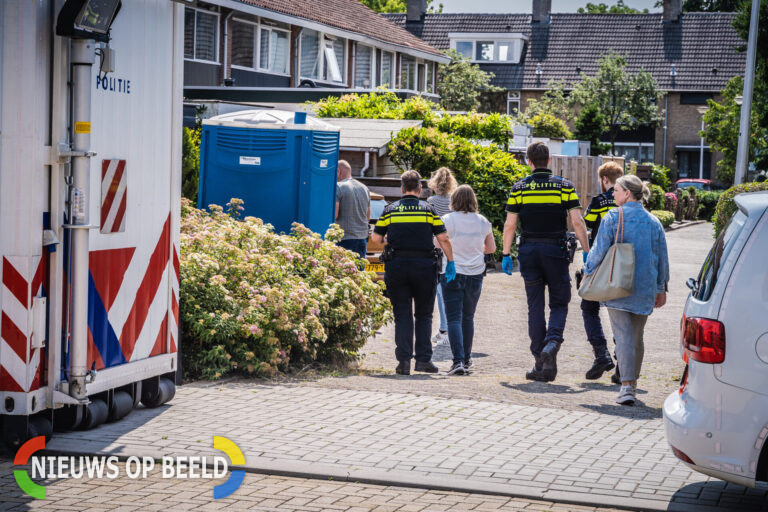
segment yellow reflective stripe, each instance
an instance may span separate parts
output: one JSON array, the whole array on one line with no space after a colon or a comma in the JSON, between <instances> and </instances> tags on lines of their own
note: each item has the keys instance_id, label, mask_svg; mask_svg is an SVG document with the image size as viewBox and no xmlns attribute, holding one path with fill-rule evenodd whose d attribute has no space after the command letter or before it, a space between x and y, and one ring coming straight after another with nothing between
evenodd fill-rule
<instances>
[{"instance_id":1,"label":"yellow reflective stripe","mask_svg":"<svg viewBox=\"0 0 768 512\"><path fill-rule=\"evenodd\" d=\"M394 224L395 223L420 223L432 225L434 224L424 216L419 217L411 216L406 216L394 217L394 215L390 222Z\"/></svg>"},{"instance_id":2,"label":"yellow reflective stripe","mask_svg":"<svg viewBox=\"0 0 768 512\"><path fill-rule=\"evenodd\" d=\"M390 223L391 222L389 217L384 218L384 216L377 221L376 226L379 227L387 227Z\"/></svg>"},{"instance_id":3,"label":"yellow reflective stripe","mask_svg":"<svg viewBox=\"0 0 768 512\"><path fill-rule=\"evenodd\" d=\"M563 204L559 195L557 196L524 196L521 204Z\"/></svg>"},{"instance_id":4,"label":"yellow reflective stripe","mask_svg":"<svg viewBox=\"0 0 768 512\"><path fill-rule=\"evenodd\" d=\"M440 217L434 216L432 220L432 225L435 226L443 226L444 224L441 219Z\"/></svg>"},{"instance_id":5,"label":"yellow reflective stripe","mask_svg":"<svg viewBox=\"0 0 768 512\"><path fill-rule=\"evenodd\" d=\"M588 212L584 217L585 221L589 222L593 222L597 220L599 218L598 217L597 213L592 212Z\"/></svg>"}]
</instances>

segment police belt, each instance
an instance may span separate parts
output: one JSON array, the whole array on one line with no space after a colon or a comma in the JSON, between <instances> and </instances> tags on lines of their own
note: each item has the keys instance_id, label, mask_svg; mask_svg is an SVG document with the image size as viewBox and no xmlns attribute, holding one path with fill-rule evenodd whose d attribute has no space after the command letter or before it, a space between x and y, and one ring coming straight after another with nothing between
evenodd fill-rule
<instances>
[{"instance_id":1,"label":"police belt","mask_svg":"<svg viewBox=\"0 0 768 512\"><path fill-rule=\"evenodd\" d=\"M427 250L409 250L395 249L393 254L396 258L400 257L407 258L429 258L431 259L435 257L435 253L433 249Z\"/></svg>"},{"instance_id":2,"label":"police belt","mask_svg":"<svg viewBox=\"0 0 768 512\"><path fill-rule=\"evenodd\" d=\"M566 233L552 233L551 235L543 233L537 236L529 236L522 233L520 242L521 244L530 243L536 243L554 245L561 245L566 237Z\"/></svg>"}]
</instances>

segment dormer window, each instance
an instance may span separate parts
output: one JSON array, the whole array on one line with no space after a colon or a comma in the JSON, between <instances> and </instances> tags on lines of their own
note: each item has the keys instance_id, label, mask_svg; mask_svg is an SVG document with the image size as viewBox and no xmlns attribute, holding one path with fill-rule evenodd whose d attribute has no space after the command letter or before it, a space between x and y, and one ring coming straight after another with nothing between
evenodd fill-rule
<instances>
[{"instance_id":1,"label":"dormer window","mask_svg":"<svg viewBox=\"0 0 768 512\"><path fill-rule=\"evenodd\" d=\"M516 64L520 62L524 44L528 39L523 33L449 33L451 48L456 50L461 55L475 63L507 63Z\"/></svg>"}]
</instances>

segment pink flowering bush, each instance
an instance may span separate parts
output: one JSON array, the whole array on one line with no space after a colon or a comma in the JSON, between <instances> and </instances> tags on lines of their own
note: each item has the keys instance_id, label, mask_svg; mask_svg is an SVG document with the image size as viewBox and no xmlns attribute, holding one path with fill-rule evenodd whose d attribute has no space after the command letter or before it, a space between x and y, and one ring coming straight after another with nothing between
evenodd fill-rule
<instances>
[{"instance_id":1,"label":"pink flowering bush","mask_svg":"<svg viewBox=\"0 0 768 512\"><path fill-rule=\"evenodd\" d=\"M355 358L367 339L391 317L390 303L383 295L383 284L376 281L373 274L359 271L352 253L336 246L343 233L336 225L331 226L323 239L302 225L295 222L290 235L276 235L271 226L252 216L239 221L243 202L232 198L226 213L220 206L211 205L210 213L193 207L191 202L182 198L180 318L184 345L182 353L185 372L188 377L214 379L232 373L268 376L285 369L292 363L323 362Z\"/></svg>"}]
</instances>

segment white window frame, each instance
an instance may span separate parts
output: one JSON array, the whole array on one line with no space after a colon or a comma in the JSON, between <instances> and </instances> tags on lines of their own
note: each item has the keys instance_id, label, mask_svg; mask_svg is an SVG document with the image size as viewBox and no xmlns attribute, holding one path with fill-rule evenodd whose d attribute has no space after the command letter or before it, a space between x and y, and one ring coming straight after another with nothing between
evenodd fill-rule
<instances>
[{"instance_id":1,"label":"white window frame","mask_svg":"<svg viewBox=\"0 0 768 512\"><path fill-rule=\"evenodd\" d=\"M472 43L472 49L470 62L475 63L508 64L519 64L523 57L522 53L524 44L529 38L521 33L449 33L450 48L456 51L457 43L461 42L466 43ZM491 42L494 46L494 54L492 60L477 60L477 42ZM513 43L515 52L519 54L517 61L503 60L499 60L499 48L502 43Z\"/></svg>"},{"instance_id":2,"label":"white window frame","mask_svg":"<svg viewBox=\"0 0 768 512\"><path fill-rule=\"evenodd\" d=\"M520 91L507 91L507 107L506 109L507 115L514 115L510 108L511 103L517 105L516 109L516 113L520 114L521 110L521 95Z\"/></svg>"},{"instance_id":3,"label":"white window frame","mask_svg":"<svg viewBox=\"0 0 768 512\"><path fill-rule=\"evenodd\" d=\"M358 49L362 46L370 49L371 53L370 78L370 84L369 89L375 89L377 81L377 67L376 48L372 46L356 42L355 45L355 68L353 88L365 89L365 86L356 86L357 78L357 68L356 66L359 55Z\"/></svg>"},{"instance_id":4,"label":"white window frame","mask_svg":"<svg viewBox=\"0 0 768 512\"><path fill-rule=\"evenodd\" d=\"M192 47L193 53L193 57L184 57L184 60L209 64L221 65L219 52L220 40L220 13L199 8L185 6L186 9L197 12L201 12L216 17L216 23L215 46L214 50L215 56L215 61L194 58L196 47L196 42L197 14L195 14Z\"/></svg>"},{"instance_id":5,"label":"white window frame","mask_svg":"<svg viewBox=\"0 0 768 512\"><path fill-rule=\"evenodd\" d=\"M383 74L383 70L384 54L388 54L391 56L390 65L390 79L387 88L391 90L394 90L396 86L397 70L397 66L396 53L388 51L382 50L382 57L380 60L378 69L377 84L381 81ZM378 85L383 86L383 83Z\"/></svg>"},{"instance_id":6,"label":"white window frame","mask_svg":"<svg viewBox=\"0 0 768 512\"><path fill-rule=\"evenodd\" d=\"M259 23L257 32L255 38L256 51L257 59L256 57L257 65L256 70L261 73L269 74L279 76L290 76L290 66L291 68L290 56L291 52L290 47L291 36L290 35L290 30L288 30L270 25L266 25L262 23ZM261 34L262 30L284 32L287 36L288 44L288 48L286 56L287 60L286 66L287 72L280 72L274 71L268 68L263 68L261 61Z\"/></svg>"},{"instance_id":7,"label":"white window frame","mask_svg":"<svg viewBox=\"0 0 768 512\"><path fill-rule=\"evenodd\" d=\"M651 142L617 142L613 144L616 151L620 147L631 147L637 149L638 157L638 163L642 163L642 161L647 161L639 158L641 148L652 148L654 154L650 161L653 161L655 158L655 143ZM611 156L616 156L615 154Z\"/></svg>"},{"instance_id":8,"label":"white window frame","mask_svg":"<svg viewBox=\"0 0 768 512\"><path fill-rule=\"evenodd\" d=\"M432 61L424 61L425 67L425 86L423 92L430 94L434 94L436 73L437 73L435 63ZM431 69L431 80L427 81L427 77L430 77L430 73L427 72L427 69Z\"/></svg>"},{"instance_id":9,"label":"white window frame","mask_svg":"<svg viewBox=\"0 0 768 512\"><path fill-rule=\"evenodd\" d=\"M232 64L231 63L231 67L234 68L249 71L258 71L259 48L258 31L259 23L253 21L240 18L235 18L233 17L231 21L251 25L254 30L254 36L253 61L254 67L248 67L240 65ZM230 44L230 51L231 49L231 42Z\"/></svg>"},{"instance_id":10,"label":"white window frame","mask_svg":"<svg viewBox=\"0 0 768 512\"><path fill-rule=\"evenodd\" d=\"M338 82L321 78L314 78L301 75L301 37L298 38L299 40L298 56L299 60L298 66L299 72L299 81L306 79L318 83L332 85L336 86L341 85L347 85L347 81L349 76L348 56L349 48L349 39L333 36L320 31L315 31L320 39L318 59L320 59L318 72L318 76L322 78L325 74L326 56L325 54L327 45L330 43L332 45L334 40L342 40L345 45L345 50L344 61L339 69L342 80Z\"/></svg>"},{"instance_id":11,"label":"white window frame","mask_svg":"<svg viewBox=\"0 0 768 512\"><path fill-rule=\"evenodd\" d=\"M398 73L400 80L400 88L397 90L407 91L416 93L420 93L425 91L420 90L420 86L418 74L418 67L423 61L409 55L401 54L399 61L399 73ZM403 67L405 58L411 59L414 64L414 69L415 77L414 81L415 89L409 89L404 86L403 81Z\"/></svg>"}]
</instances>

